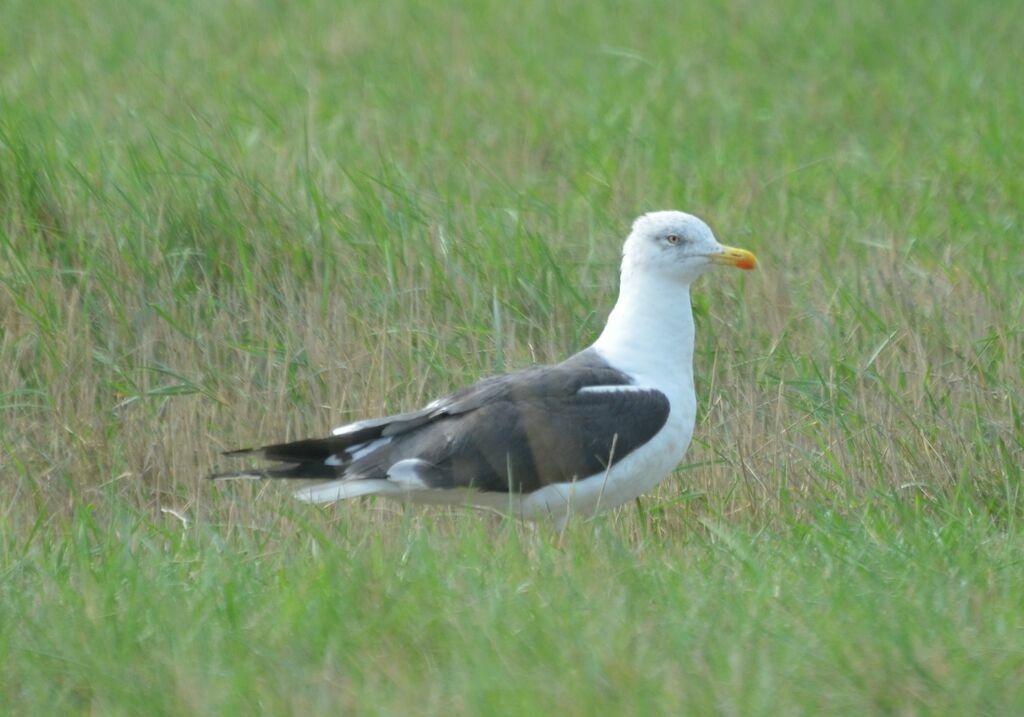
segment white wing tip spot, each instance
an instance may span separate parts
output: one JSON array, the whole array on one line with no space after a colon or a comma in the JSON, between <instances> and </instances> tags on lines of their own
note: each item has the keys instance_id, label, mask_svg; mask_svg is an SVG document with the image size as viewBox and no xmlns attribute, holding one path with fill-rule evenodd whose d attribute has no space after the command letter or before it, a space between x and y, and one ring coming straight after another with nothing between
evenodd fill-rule
<instances>
[{"instance_id":1,"label":"white wing tip spot","mask_svg":"<svg viewBox=\"0 0 1024 717\"><path fill-rule=\"evenodd\" d=\"M337 436L345 435L359 431L368 425L368 421L357 421L341 426L337 427L332 430L332 435Z\"/></svg>"},{"instance_id":2,"label":"white wing tip spot","mask_svg":"<svg viewBox=\"0 0 1024 717\"><path fill-rule=\"evenodd\" d=\"M397 462L390 467L387 472L388 480L399 485L406 490L428 489L430 486L422 479L421 470L431 467L429 463L420 459L406 459Z\"/></svg>"}]
</instances>

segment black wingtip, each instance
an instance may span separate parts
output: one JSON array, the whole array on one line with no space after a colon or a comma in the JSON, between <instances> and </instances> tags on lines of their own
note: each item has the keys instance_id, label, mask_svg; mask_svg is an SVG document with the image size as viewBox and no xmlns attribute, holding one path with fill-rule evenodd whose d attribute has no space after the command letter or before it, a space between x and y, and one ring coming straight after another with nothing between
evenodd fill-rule
<instances>
[{"instance_id":1,"label":"black wingtip","mask_svg":"<svg viewBox=\"0 0 1024 717\"><path fill-rule=\"evenodd\" d=\"M249 447L249 448L236 449L227 451L222 451L220 455L229 456L239 456L256 454L260 453L263 449Z\"/></svg>"}]
</instances>

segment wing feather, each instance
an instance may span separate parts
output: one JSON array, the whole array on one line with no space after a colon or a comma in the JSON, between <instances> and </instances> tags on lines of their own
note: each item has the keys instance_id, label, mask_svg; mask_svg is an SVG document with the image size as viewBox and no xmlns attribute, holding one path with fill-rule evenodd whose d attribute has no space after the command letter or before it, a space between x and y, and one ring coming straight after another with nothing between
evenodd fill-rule
<instances>
[{"instance_id":1,"label":"wing feather","mask_svg":"<svg viewBox=\"0 0 1024 717\"><path fill-rule=\"evenodd\" d=\"M390 468L401 461L416 461L421 482L429 489L469 488L499 492L528 492L549 484L583 478L599 473L651 439L666 423L670 408L668 398L656 389L633 386L630 377L608 366L589 349L556 366L544 367L489 378L443 397L420 410L352 423L335 429L331 437L290 442L231 452L236 455L254 455L290 466L214 476L229 477L254 474L279 478L335 478L342 481L387 480Z\"/></svg>"}]
</instances>

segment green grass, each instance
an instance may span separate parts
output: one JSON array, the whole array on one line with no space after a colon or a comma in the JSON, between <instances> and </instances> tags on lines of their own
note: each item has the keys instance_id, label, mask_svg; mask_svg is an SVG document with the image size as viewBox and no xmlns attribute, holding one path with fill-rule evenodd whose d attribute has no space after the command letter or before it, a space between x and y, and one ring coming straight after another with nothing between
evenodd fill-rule
<instances>
[{"instance_id":1,"label":"green grass","mask_svg":"<svg viewBox=\"0 0 1024 717\"><path fill-rule=\"evenodd\" d=\"M433 2L11 2L0 7L0 665L0 707L18 714L412 714L1011 714L1024 712L1024 582L1022 506L1024 343L1022 10L1015 4L953 0L825 7L815 2L653 3L627 11L612 3L479 2L447 10ZM470 512L404 508L368 500L321 510L294 504L274 486L214 486L203 481L228 447L321 433L349 418L405 409L490 372L557 360L592 341L614 299L620 241L636 213L670 206L703 215L723 241L756 251L759 273L716 272L697 286L699 425L685 465L641 505L572 525L563 536Z\"/></svg>"},{"instance_id":2,"label":"green grass","mask_svg":"<svg viewBox=\"0 0 1024 717\"><path fill-rule=\"evenodd\" d=\"M54 712L217 714L358 712L380 714L459 711L472 714L725 713L745 714L898 713L1004 714L1018 704L1022 656L1019 562L1024 541L983 520L895 509L848 518L826 517L759 534L707 518L672 536L631 534L627 520L611 521L558 538L459 518L377 522L340 513L328 522L286 510L244 529L206 523L181 531L122 508L103 524L89 511L29 549L7 544L0 642L10 653L0 685L16 705L44 705Z\"/></svg>"}]
</instances>

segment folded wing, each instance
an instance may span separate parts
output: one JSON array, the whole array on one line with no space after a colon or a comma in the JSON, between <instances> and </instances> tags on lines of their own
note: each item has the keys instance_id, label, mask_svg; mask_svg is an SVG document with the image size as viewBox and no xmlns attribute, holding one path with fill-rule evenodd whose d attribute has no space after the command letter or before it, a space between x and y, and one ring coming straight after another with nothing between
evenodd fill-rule
<instances>
[{"instance_id":1,"label":"folded wing","mask_svg":"<svg viewBox=\"0 0 1024 717\"><path fill-rule=\"evenodd\" d=\"M306 496L329 495L336 499L367 493L471 488L491 492L531 492L551 483L567 482L598 474L653 438L664 426L669 414L669 400L658 390L633 385L629 377L584 352L563 363L490 378L438 400L418 411L348 424L337 429L331 437L303 440L232 452L236 455L252 455L283 464L276 467L212 476L216 478L304 478L329 479L330 483Z\"/></svg>"}]
</instances>

